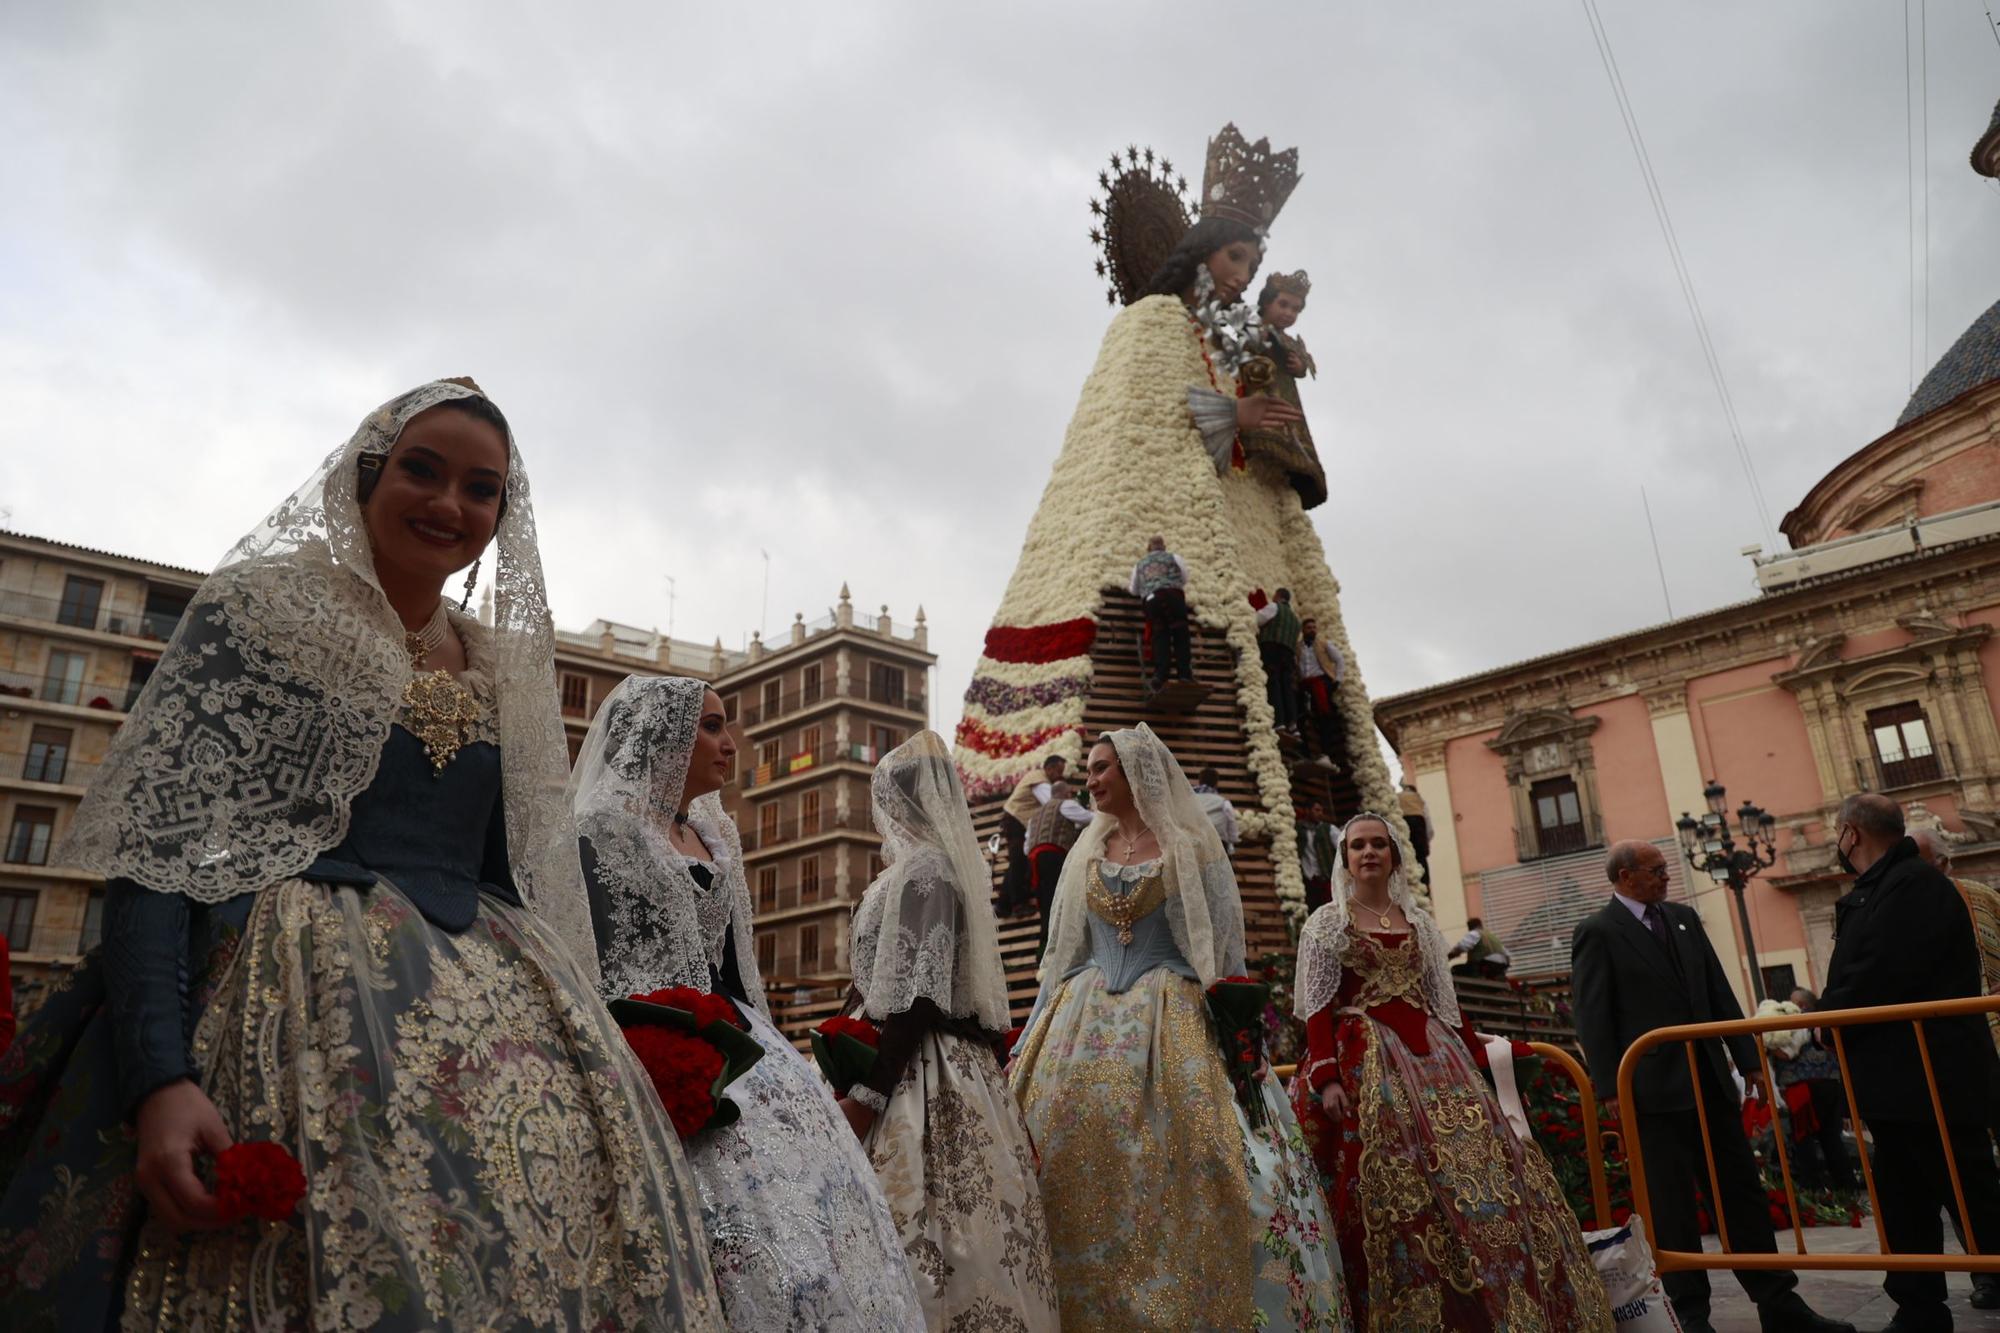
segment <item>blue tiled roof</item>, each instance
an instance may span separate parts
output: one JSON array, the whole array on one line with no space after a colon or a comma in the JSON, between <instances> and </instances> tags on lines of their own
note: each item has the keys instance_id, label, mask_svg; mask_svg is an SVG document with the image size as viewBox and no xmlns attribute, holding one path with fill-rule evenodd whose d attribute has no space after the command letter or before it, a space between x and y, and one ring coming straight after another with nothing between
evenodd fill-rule
<instances>
[{"instance_id":1,"label":"blue tiled roof","mask_svg":"<svg viewBox=\"0 0 2000 1333\"><path fill-rule=\"evenodd\" d=\"M2000 379L2000 302L1996 302L1970 326L1924 377L1896 423L1901 426L1942 406L1974 388Z\"/></svg>"}]
</instances>

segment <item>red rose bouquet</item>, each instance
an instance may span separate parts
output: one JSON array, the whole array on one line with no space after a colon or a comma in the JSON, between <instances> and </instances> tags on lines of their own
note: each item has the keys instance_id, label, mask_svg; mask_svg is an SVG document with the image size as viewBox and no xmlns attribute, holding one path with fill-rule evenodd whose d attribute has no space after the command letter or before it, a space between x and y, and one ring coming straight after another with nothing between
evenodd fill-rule
<instances>
[{"instance_id":1,"label":"red rose bouquet","mask_svg":"<svg viewBox=\"0 0 2000 1333\"><path fill-rule=\"evenodd\" d=\"M1270 986L1243 976L1221 977L1207 988L1207 1003L1221 1048L1223 1059L1238 1101L1253 1129L1262 1127L1266 1118L1257 1073L1263 1064L1264 1014L1270 998Z\"/></svg>"},{"instance_id":2,"label":"red rose bouquet","mask_svg":"<svg viewBox=\"0 0 2000 1333\"><path fill-rule=\"evenodd\" d=\"M735 1122L740 1109L723 1094L726 1087L762 1058L763 1048L748 1031L733 1004L726 998L689 987L674 987L614 1001L608 1006L682 1138Z\"/></svg>"},{"instance_id":3,"label":"red rose bouquet","mask_svg":"<svg viewBox=\"0 0 2000 1333\"><path fill-rule=\"evenodd\" d=\"M228 1224L250 1217L276 1222L290 1217L307 1191L307 1182L301 1165L283 1145L268 1141L237 1142L215 1157L215 1194L220 1218Z\"/></svg>"},{"instance_id":4,"label":"red rose bouquet","mask_svg":"<svg viewBox=\"0 0 2000 1333\"><path fill-rule=\"evenodd\" d=\"M816 1061L837 1096L844 1096L855 1084L864 1082L874 1064L881 1033L874 1024L862 1018L838 1015L821 1022L811 1033L811 1042Z\"/></svg>"}]
</instances>

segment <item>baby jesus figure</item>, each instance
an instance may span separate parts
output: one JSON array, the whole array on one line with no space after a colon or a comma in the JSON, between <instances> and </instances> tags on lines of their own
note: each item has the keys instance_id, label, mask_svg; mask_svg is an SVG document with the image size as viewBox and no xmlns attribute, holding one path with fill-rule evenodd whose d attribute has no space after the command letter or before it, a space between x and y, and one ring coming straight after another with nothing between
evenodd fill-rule
<instances>
[{"instance_id":1,"label":"baby jesus figure","mask_svg":"<svg viewBox=\"0 0 2000 1333\"><path fill-rule=\"evenodd\" d=\"M1303 310L1311 286L1304 270L1294 273L1276 273L1269 277L1256 302L1264 338L1259 354L1244 361L1241 373L1242 390L1248 394L1263 394L1283 401L1303 412L1297 384L1299 376L1316 376L1316 365L1304 342L1289 332ZM1240 430L1238 438L1248 459L1265 458L1280 467L1308 510L1327 499L1326 478L1304 417L1282 425Z\"/></svg>"},{"instance_id":2,"label":"baby jesus figure","mask_svg":"<svg viewBox=\"0 0 2000 1333\"><path fill-rule=\"evenodd\" d=\"M1295 378L1309 375L1316 378L1316 365L1302 340L1289 332L1303 312L1310 292L1310 281L1306 272L1302 270L1295 273L1275 273L1268 278L1259 298L1259 318L1266 330L1267 350L1279 367Z\"/></svg>"}]
</instances>

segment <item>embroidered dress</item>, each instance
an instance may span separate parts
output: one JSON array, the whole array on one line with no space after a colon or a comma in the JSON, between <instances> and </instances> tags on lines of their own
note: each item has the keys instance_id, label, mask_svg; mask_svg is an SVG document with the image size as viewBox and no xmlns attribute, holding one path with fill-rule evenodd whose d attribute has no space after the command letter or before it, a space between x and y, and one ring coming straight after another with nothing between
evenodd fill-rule
<instances>
[{"instance_id":1,"label":"embroidered dress","mask_svg":"<svg viewBox=\"0 0 2000 1333\"><path fill-rule=\"evenodd\" d=\"M1308 1057L1294 1083L1294 1104L1325 1179L1358 1330L1494 1330L1498 1333L1613 1329L1607 1298L1553 1174L1538 1148L1522 1144L1507 1127L1476 1062L1469 1026L1447 1027L1426 1003L1425 961L1415 932L1348 931L1341 956L1337 999L1308 1016ZM1337 1077L1354 1104L1352 1118L1336 1126L1322 1108L1317 1092ZM1321 934L1310 923L1301 942L1301 965Z\"/></svg>"},{"instance_id":2,"label":"embroidered dress","mask_svg":"<svg viewBox=\"0 0 2000 1333\"><path fill-rule=\"evenodd\" d=\"M449 707L413 688L408 658L359 540L352 481L357 454L385 453L411 415L469 391L441 382L380 410L266 528L298 544L222 570L202 587L79 815L76 851L109 877L104 944L36 1013L0 1066L0 1293L11 1328L549 1328L719 1329L720 1311L679 1140L594 991L595 959L579 960L559 931L568 890L588 930L574 858L533 837L559 811L521 786L561 762L550 659L519 610L540 597L525 478L514 455L503 522L500 631L454 618L469 670L428 683ZM179 1235L150 1217L134 1183L132 1113L151 1092L185 1077L206 1092L232 1139L278 1142L304 1166L308 1193L292 1217ZM144 863L162 882L121 872Z\"/></svg>"},{"instance_id":3,"label":"embroidered dress","mask_svg":"<svg viewBox=\"0 0 2000 1333\"><path fill-rule=\"evenodd\" d=\"M704 861L682 856L662 831L684 788L706 684L691 679L632 677L606 699L582 748L571 789L604 974L601 991L606 1000L669 986L692 985L730 996L766 1054L727 1090L741 1112L734 1124L704 1132L686 1144L710 1247L710 1258L729 1327L740 1330L922 1330L924 1317L893 1219L866 1154L812 1064L771 1024L748 940L749 901L737 831L713 793L690 803L689 824L711 855Z\"/></svg>"},{"instance_id":4,"label":"embroidered dress","mask_svg":"<svg viewBox=\"0 0 2000 1333\"><path fill-rule=\"evenodd\" d=\"M1090 879L1089 956L1087 963L1047 982L1018 1046L1011 1079L1041 1154L1041 1177L1064 1329L1346 1328L1345 1309L1326 1214L1302 1135L1274 1079L1262 1080L1266 1125L1253 1131L1234 1095L1208 1016L1201 982L1173 938L1159 863L1123 867L1093 857L1085 869Z\"/></svg>"},{"instance_id":5,"label":"embroidered dress","mask_svg":"<svg viewBox=\"0 0 2000 1333\"><path fill-rule=\"evenodd\" d=\"M856 978L849 1009L882 1026L876 1062L864 1084L847 1093L880 1109L865 1139L913 1271L929 1328L1000 1333L1052 1332L1059 1327L1047 1228L1026 1127L995 1052L1008 1012L985 862L979 853L960 786L941 738L925 730L883 758L873 778L873 811L888 866L867 889L856 912L850 947Z\"/></svg>"}]
</instances>

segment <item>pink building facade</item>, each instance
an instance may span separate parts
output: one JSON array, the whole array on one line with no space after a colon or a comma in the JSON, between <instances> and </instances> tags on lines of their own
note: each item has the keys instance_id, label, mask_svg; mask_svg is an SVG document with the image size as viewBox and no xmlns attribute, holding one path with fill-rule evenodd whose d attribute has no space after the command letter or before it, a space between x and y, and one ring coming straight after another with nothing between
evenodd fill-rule
<instances>
[{"instance_id":1,"label":"pink building facade","mask_svg":"<svg viewBox=\"0 0 2000 1333\"><path fill-rule=\"evenodd\" d=\"M1376 702L1375 715L1429 816L1432 901L1448 936L1474 915L1509 943L1517 972L1566 971L1569 929L1608 895L1604 849L1621 838L1653 839L1668 853L1676 894L1697 906L1747 1005L1751 962L1731 892L1694 872L1677 851L1675 821L1685 812L1701 815L1708 781L1724 784L1730 808L1748 799L1777 817L1778 860L1745 895L1756 963L1771 994L1821 983L1831 951L1833 902L1847 889L1831 848L1841 798L1860 789L1893 794L1914 822L1933 822L1947 832L1961 877L2000 879L2000 439L2000 302L1969 329L1920 386L1895 428L1836 464L1783 521L1792 550L1756 558L1757 598Z\"/></svg>"}]
</instances>

